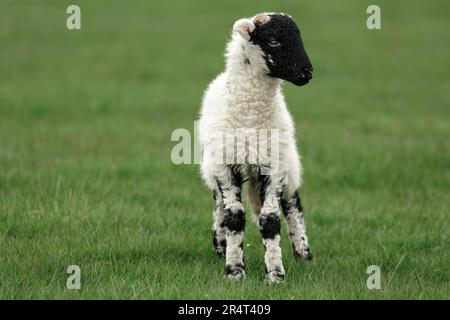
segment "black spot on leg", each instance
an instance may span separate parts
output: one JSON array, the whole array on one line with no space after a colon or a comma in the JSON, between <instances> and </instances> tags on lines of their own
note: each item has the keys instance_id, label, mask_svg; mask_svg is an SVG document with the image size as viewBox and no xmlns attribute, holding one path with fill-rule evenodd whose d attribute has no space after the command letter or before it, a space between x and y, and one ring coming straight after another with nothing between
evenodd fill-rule
<instances>
[{"instance_id":1,"label":"black spot on leg","mask_svg":"<svg viewBox=\"0 0 450 320\"><path fill-rule=\"evenodd\" d=\"M221 247L225 248L226 246L226 239L223 239L219 241L216 239L218 238L217 235L217 231L213 231L213 244L215 248L220 247Z\"/></svg>"},{"instance_id":2,"label":"black spot on leg","mask_svg":"<svg viewBox=\"0 0 450 320\"><path fill-rule=\"evenodd\" d=\"M284 215L287 216L290 212L291 209L296 208L300 213L302 217L303 215L303 209L301 203L300 197L297 191L288 199L285 199L281 198L281 205Z\"/></svg>"},{"instance_id":3,"label":"black spot on leg","mask_svg":"<svg viewBox=\"0 0 450 320\"><path fill-rule=\"evenodd\" d=\"M216 254L217 255L221 257L225 256L226 252L226 239L223 239L219 241L217 239L217 233L215 230L213 233L213 244L214 250Z\"/></svg>"},{"instance_id":4,"label":"black spot on leg","mask_svg":"<svg viewBox=\"0 0 450 320\"><path fill-rule=\"evenodd\" d=\"M245 215L243 210L234 210L228 207L225 207L223 226L227 228L230 232L242 232L245 227ZM241 172L241 166L237 165L230 165L229 167L231 174L231 184L234 188L226 191L229 192L234 192L235 201L238 203L241 203L241 189L243 182L243 178ZM218 187L223 197L224 197L223 185L217 180Z\"/></svg>"},{"instance_id":5,"label":"black spot on leg","mask_svg":"<svg viewBox=\"0 0 450 320\"><path fill-rule=\"evenodd\" d=\"M213 233L213 244L214 248L217 248L219 245L217 239L217 233L215 230Z\"/></svg>"},{"instance_id":6,"label":"black spot on leg","mask_svg":"<svg viewBox=\"0 0 450 320\"><path fill-rule=\"evenodd\" d=\"M236 211L238 212L232 212L228 210L225 211L224 220L224 225L229 231L234 232L241 232L244 230L245 226L245 216L243 211L241 210Z\"/></svg>"},{"instance_id":7,"label":"black spot on leg","mask_svg":"<svg viewBox=\"0 0 450 320\"><path fill-rule=\"evenodd\" d=\"M249 65L251 64L249 59L246 57L244 59L244 64Z\"/></svg>"},{"instance_id":8,"label":"black spot on leg","mask_svg":"<svg viewBox=\"0 0 450 320\"><path fill-rule=\"evenodd\" d=\"M274 213L272 213L267 215L260 218L261 233L264 239L274 239L276 235L280 234L280 220L278 216Z\"/></svg>"},{"instance_id":9,"label":"black spot on leg","mask_svg":"<svg viewBox=\"0 0 450 320\"><path fill-rule=\"evenodd\" d=\"M299 212L303 212L303 210L301 202L300 197L297 191L294 194L296 206L299 211Z\"/></svg>"}]
</instances>

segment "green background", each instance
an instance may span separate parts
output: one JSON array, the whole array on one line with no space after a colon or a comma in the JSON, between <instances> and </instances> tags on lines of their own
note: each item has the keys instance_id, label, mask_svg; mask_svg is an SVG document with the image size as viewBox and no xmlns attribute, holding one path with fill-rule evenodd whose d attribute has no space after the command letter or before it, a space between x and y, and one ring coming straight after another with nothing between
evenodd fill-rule
<instances>
[{"instance_id":1,"label":"green background","mask_svg":"<svg viewBox=\"0 0 450 320\"><path fill-rule=\"evenodd\" d=\"M450 89L450 43L448 1L206 1L22 1L0 0L0 298L40 298L227 299L264 298L281 299L408 299L449 298ZM213 255L211 242L212 196L200 179L198 165L173 165L170 159L172 130L180 127L192 130L206 84L224 69L223 51L234 21L263 11L285 11L294 17L302 29L305 45L315 69L314 79L307 87L284 86L285 97L297 127L298 142L305 170L302 196L310 242L317 260L308 264L294 261L284 227L282 242L287 279L284 285L270 286L264 282L263 248L257 227L248 219L245 246L248 279L239 284L224 280L224 261ZM382 11L382 30L371 31L366 28L367 5L379 4ZM75 3L81 7L81 31L66 30L66 6ZM381 266L382 290L366 289L366 268L373 264ZM66 268L73 264L81 267L82 290L66 289Z\"/></svg>"}]
</instances>

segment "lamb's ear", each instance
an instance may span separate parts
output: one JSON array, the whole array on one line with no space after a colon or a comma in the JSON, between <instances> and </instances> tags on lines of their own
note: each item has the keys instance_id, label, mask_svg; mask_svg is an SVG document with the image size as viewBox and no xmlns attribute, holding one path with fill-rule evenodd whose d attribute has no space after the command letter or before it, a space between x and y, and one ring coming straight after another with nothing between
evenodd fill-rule
<instances>
[{"instance_id":1,"label":"lamb's ear","mask_svg":"<svg viewBox=\"0 0 450 320\"><path fill-rule=\"evenodd\" d=\"M238 32L242 37L248 41L250 38L250 33L254 32L255 26L255 25L252 20L248 19L240 19L235 22L233 26L233 30L234 32Z\"/></svg>"}]
</instances>

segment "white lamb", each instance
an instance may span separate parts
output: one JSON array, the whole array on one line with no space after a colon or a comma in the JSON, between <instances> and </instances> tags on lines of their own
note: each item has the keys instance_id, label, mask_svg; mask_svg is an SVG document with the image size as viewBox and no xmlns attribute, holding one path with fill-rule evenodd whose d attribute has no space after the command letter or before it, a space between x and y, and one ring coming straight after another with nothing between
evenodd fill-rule
<instances>
[{"instance_id":1,"label":"white lamb","mask_svg":"<svg viewBox=\"0 0 450 320\"><path fill-rule=\"evenodd\" d=\"M283 210L295 257L310 260L312 256L305 231L302 208L297 190L301 182L301 165L295 142L293 121L287 109L281 89L282 79L300 86L312 79L312 66L303 46L299 29L291 17L285 14L263 13L248 19L240 19L234 23L232 37L227 46L226 55L226 69L209 86L204 95L199 124L199 138L204 150L201 166L202 175L208 187L213 190L215 202L213 231L214 235L213 242L216 254L226 257L226 273L230 279L243 279L245 275L243 252L243 240L245 224L244 208L241 199L242 182L249 181L249 197L263 240L265 251L266 279L271 282L280 282L284 280L285 273L282 262L280 243L280 205ZM244 139L256 133L256 138L247 143Z\"/></svg>"}]
</instances>

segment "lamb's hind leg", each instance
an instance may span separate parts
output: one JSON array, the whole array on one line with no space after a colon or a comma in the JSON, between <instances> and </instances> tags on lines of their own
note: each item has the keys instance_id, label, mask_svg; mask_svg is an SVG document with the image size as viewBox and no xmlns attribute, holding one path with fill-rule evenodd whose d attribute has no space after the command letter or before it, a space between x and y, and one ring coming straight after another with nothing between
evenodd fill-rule
<instances>
[{"instance_id":1,"label":"lamb's hind leg","mask_svg":"<svg viewBox=\"0 0 450 320\"><path fill-rule=\"evenodd\" d=\"M298 259L302 258L306 260L312 260L313 258L308 242L308 238L307 238L303 215L303 211L299 195L297 191L287 199L282 199L281 203L284 214L286 218L286 222L289 235L289 237L292 242L294 257Z\"/></svg>"},{"instance_id":2,"label":"lamb's hind leg","mask_svg":"<svg viewBox=\"0 0 450 320\"><path fill-rule=\"evenodd\" d=\"M226 252L226 231L224 223L224 209L222 195L218 188L213 191L213 196L215 203L213 214L213 243L214 251L219 257L224 257Z\"/></svg>"}]
</instances>

